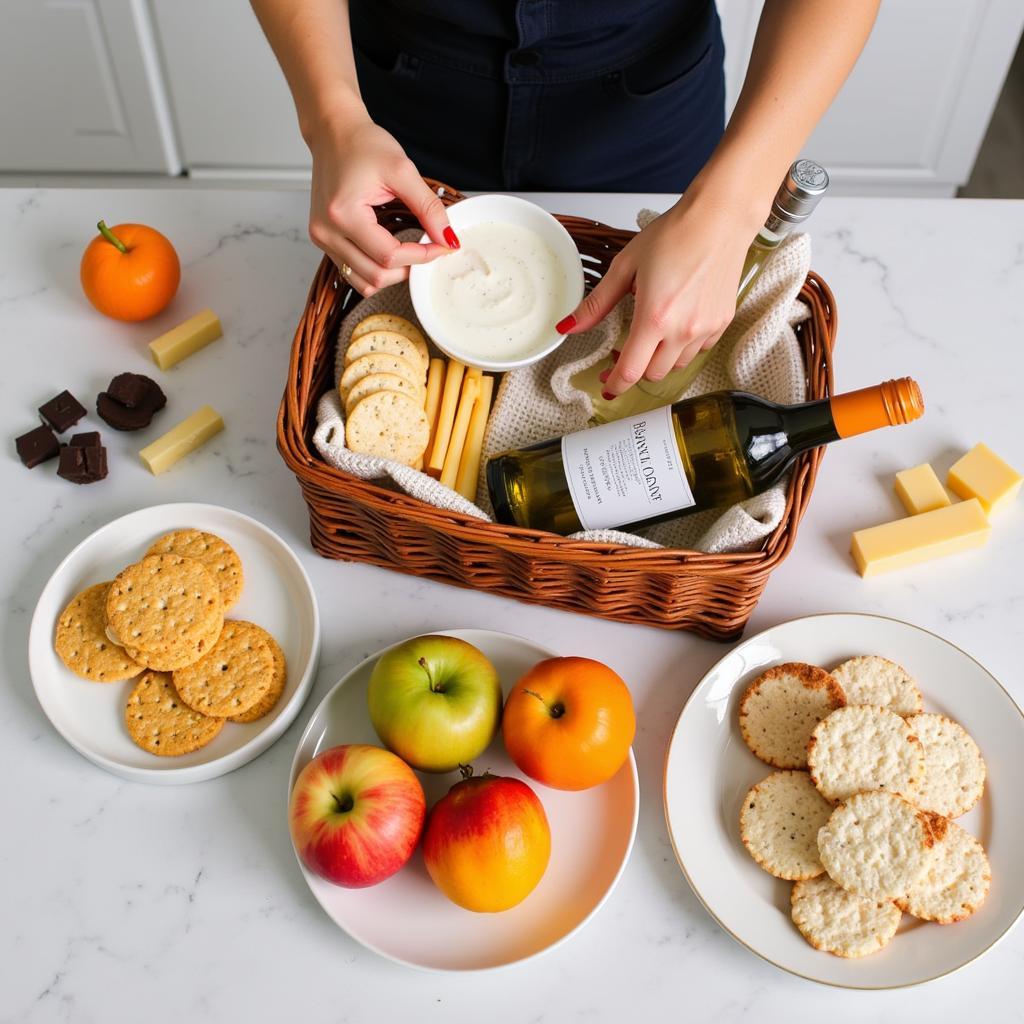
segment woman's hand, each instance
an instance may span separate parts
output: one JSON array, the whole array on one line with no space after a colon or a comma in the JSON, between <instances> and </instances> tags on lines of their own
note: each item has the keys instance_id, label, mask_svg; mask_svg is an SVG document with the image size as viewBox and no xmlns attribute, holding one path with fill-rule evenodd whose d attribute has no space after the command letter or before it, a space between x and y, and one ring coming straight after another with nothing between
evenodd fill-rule
<instances>
[{"instance_id":1,"label":"woman's hand","mask_svg":"<svg viewBox=\"0 0 1024 1024\"><path fill-rule=\"evenodd\" d=\"M643 378L657 382L674 369L685 366L702 350L713 346L734 316L740 275L747 250L760 226L760 221L697 188L687 192L677 204L638 234L615 257L602 281L586 296L576 311L557 325L561 332L576 333L592 328L631 290L635 296L635 308L630 333L614 366L602 374L604 400L610 400Z\"/></svg>"},{"instance_id":2,"label":"woman's hand","mask_svg":"<svg viewBox=\"0 0 1024 1024\"><path fill-rule=\"evenodd\" d=\"M350 283L364 296L407 278L410 265L423 263L449 252L459 244L440 199L424 182L398 142L363 113L341 121L323 125L308 139L313 159L309 232L312 241L332 259ZM400 242L378 223L373 208L395 198L403 199L431 239L430 244Z\"/></svg>"}]
</instances>

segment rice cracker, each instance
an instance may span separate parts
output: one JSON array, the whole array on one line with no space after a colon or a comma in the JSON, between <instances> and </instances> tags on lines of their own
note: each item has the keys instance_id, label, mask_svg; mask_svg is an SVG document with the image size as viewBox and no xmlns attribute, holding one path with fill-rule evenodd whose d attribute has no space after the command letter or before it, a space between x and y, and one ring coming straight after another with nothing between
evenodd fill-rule
<instances>
[{"instance_id":1,"label":"rice cracker","mask_svg":"<svg viewBox=\"0 0 1024 1024\"><path fill-rule=\"evenodd\" d=\"M250 723L263 717L275 707L283 693L287 682L287 666L285 656L280 646L272 636L260 627L255 626L267 644L273 660L273 677L267 691L248 711L232 716L230 720L239 723Z\"/></svg>"},{"instance_id":2,"label":"rice cracker","mask_svg":"<svg viewBox=\"0 0 1024 1024\"><path fill-rule=\"evenodd\" d=\"M873 655L850 658L831 670L831 674L837 679L845 691L848 705L871 705L885 707L898 714L906 716L923 711L923 701L921 692L912 676L901 666L885 658Z\"/></svg>"},{"instance_id":3,"label":"rice cracker","mask_svg":"<svg viewBox=\"0 0 1024 1024\"><path fill-rule=\"evenodd\" d=\"M755 755L774 767L782 769L801 769L807 767L807 743L815 726L831 712L846 703L842 689L829 673L815 666L802 663L786 663L774 667L761 674L747 690L740 704L739 723L744 740Z\"/></svg>"},{"instance_id":4,"label":"rice cracker","mask_svg":"<svg viewBox=\"0 0 1024 1024\"><path fill-rule=\"evenodd\" d=\"M265 631L251 623L239 620L230 620L225 622L220 638L208 654L190 666L173 672L174 685L184 702L195 711L218 718L227 718L244 713L254 706L270 688L274 675L274 663L270 648L265 639Z\"/></svg>"},{"instance_id":5,"label":"rice cracker","mask_svg":"<svg viewBox=\"0 0 1024 1024\"><path fill-rule=\"evenodd\" d=\"M423 386L413 384L396 374L382 373L368 375L355 383L347 395L345 407L346 417L350 416L354 408L364 398L379 391L390 391L402 393L413 399L421 406L425 405L426 392Z\"/></svg>"},{"instance_id":6,"label":"rice cracker","mask_svg":"<svg viewBox=\"0 0 1024 1024\"><path fill-rule=\"evenodd\" d=\"M871 899L848 892L827 876L798 881L794 884L791 896L791 918L808 943L816 949L844 958L859 958L877 952L886 946L895 935L902 916L900 909L892 901Z\"/></svg>"},{"instance_id":7,"label":"rice cracker","mask_svg":"<svg viewBox=\"0 0 1024 1024\"><path fill-rule=\"evenodd\" d=\"M407 465L413 465L423 454L429 438L430 426L422 406L406 395L388 391L381 391L366 397L356 405L346 422L346 444L350 450L386 458Z\"/></svg>"},{"instance_id":8,"label":"rice cracker","mask_svg":"<svg viewBox=\"0 0 1024 1024\"><path fill-rule=\"evenodd\" d=\"M825 872L818 853L817 833L831 815L832 807L816 790L808 774L802 771L781 771L768 776L749 791L743 803L740 815L740 833L742 841L753 858L763 869L778 878L792 880L813 878Z\"/></svg>"},{"instance_id":9,"label":"rice cracker","mask_svg":"<svg viewBox=\"0 0 1024 1024\"><path fill-rule=\"evenodd\" d=\"M363 356L349 364L342 373L339 383L339 391L343 406L346 402L350 391L358 381L371 374L390 373L402 377L415 386L423 387L425 376L422 368L401 357L382 353Z\"/></svg>"},{"instance_id":10,"label":"rice cracker","mask_svg":"<svg viewBox=\"0 0 1024 1024\"><path fill-rule=\"evenodd\" d=\"M344 362L346 367L359 358L376 353L397 356L405 359L415 366L420 366L425 376L429 362L429 355L425 341L408 338L403 334L387 330L367 331L352 339L345 353Z\"/></svg>"},{"instance_id":11,"label":"rice cracker","mask_svg":"<svg viewBox=\"0 0 1024 1024\"><path fill-rule=\"evenodd\" d=\"M222 604L225 611L237 602L242 592L244 577L241 559L228 543L214 534L190 528L173 531L153 542L146 555L175 554L197 560L208 570L219 585Z\"/></svg>"},{"instance_id":12,"label":"rice cracker","mask_svg":"<svg viewBox=\"0 0 1024 1024\"><path fill-rule=\"evenodd\" d=\"M808 766L811 778L823 796L834 803L860 792L883 790L899 794L913 800L924 776L925 758L921 743L905 719L893 712L879 706L857 705L838 709L815 727L808 744Z\"/></svg>"},{"instance_id":13,"label":"rice cracker","mask_svg":"<svg viewBox=\"0 0 1024 1024\"><path fill-rule=\"evenodd\" d=\"M191 709L180 699L169 674L146 670L128 697L125 712L125 723L131 739L140 747L158 756L175 756L190 753L206 745L218 735L223 726L223 720L206 716Z\"/></svg>"},{"instance_id":14,"label":"rice cracker","mask_svg":"<svg viewBox=\"0 0 1024 1024\"><path fill-rule=\"evenodd\" d=\"M843 888L855 894L877 900L891 900L906 895L924 871L928 852L934 840L925 815L900 796L880 791L855 794L836 808L818 835L819 853L827 874Z\"/></svg>"},{"instance_id":15,"label":"rice cracker","mask_svg":"<svg viewBox=\"0 0 1024 1024\"><path fill-rule=\"evenodd\" d=\"M73 598L58 619L54 644L56 652L66 666L81 678L98 682L113 682L131 678L142 672L144 667L129 655L123 647L113 642L106 634L106 599L111 585L109 581L91 586Z\"/></svg>"},{"instance_id":16,"label":"rice cracker","mask_svg":"<svg viewBox=\"0 0 1024 1024\"><path fill-rule=\"evenodd\" d=\"M920 809L935 812L950 818L958 817L969 811L982 796L986 778L986 764L976 743L960 724L942 715L926 713L909 717L906 722L918 737L924 751L924 770L922 780L913 800Z\"/></svg>"}]
</instances>

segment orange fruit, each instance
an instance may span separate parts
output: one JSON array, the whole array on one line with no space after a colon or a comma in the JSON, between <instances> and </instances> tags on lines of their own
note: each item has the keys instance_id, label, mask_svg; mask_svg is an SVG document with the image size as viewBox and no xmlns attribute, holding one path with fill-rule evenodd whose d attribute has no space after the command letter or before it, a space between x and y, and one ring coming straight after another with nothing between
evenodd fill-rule
<instances>
[{"instance_id":1,"label":"orange fruit","mask_svg":"<svg viewBox=\"0 0 1024 1024\"><path fill-rule=\"evenodd\" d=\"M595 660L578 657L550 658L535 665L511 690L505 704L502 729L505 746L513 761L525 774L550 787L567 790L580 790L601 784L615 775L627 758L635 733L635 715L629 690L624 682L611 668Z\"/></svg>"},{"instance_id":2,"label":"orange fruit","mask_svg":"<svg viewBox=\"0 0 1024 1024\"><path fill-rule=\"evenodd\" d=\"M460 780L431 810L423 837L423 859L431 879L448 898L465 909L478 912L501 912L521 903L542 879L550 857L550 829L542 804L531 788L519 779L486 775Z\"/></svg>"}]
</instances>

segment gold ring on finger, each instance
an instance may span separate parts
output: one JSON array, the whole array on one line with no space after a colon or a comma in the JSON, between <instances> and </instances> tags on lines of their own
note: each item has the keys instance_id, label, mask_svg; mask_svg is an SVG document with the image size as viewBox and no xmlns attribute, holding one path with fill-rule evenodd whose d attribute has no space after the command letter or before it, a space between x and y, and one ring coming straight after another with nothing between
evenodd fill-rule
<instances>
[{"instance_id":1,"label":"gold ring on finger","mask_svg":"<svg viewBox=\"0 0 1024 1024\"><path fill-rule=\"evenodd\" d=\"M352 268L348 264L343 262L341 265L340 270L343 276L347 278L351 276L352 272Z\"/></svg>"}]
</instances>

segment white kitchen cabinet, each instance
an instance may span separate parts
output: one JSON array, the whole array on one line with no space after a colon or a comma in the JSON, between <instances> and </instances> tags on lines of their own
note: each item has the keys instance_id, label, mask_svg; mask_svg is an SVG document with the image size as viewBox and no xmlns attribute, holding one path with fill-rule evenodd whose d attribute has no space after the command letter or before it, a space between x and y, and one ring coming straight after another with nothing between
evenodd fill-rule
<instances>
[{"instance_id":1,"label":"white kitchen cabinet","mask_svg":"<svg viewBox=\"0 0 1024 1024\"><path fill-rule=\"evenodd\" d=\"M166 175L179 173L180 167L145 0L4 0L0 7L0 172L158 172Z\"/></svg>"}]
</instances>

